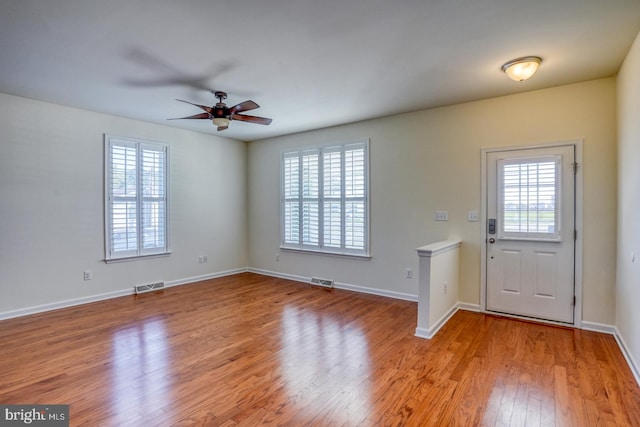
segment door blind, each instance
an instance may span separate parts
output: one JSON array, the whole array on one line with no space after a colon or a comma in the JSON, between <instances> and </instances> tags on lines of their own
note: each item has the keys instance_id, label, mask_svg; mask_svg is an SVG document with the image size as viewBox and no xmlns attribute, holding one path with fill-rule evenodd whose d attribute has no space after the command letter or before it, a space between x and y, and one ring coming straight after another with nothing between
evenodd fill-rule
<instances>
[{"instance_id":1,"label":"door blind","mask_svg":"<svg viewBox=\"0 0 640 427\"><path fill-rule=\"evenodd\" d=\"M558 204L559 196L560 158L552 157L503 160L499 162L500 192L500 209L501 237L557 239L559 235L559 208Z\"/></svg>"}]
</instances>

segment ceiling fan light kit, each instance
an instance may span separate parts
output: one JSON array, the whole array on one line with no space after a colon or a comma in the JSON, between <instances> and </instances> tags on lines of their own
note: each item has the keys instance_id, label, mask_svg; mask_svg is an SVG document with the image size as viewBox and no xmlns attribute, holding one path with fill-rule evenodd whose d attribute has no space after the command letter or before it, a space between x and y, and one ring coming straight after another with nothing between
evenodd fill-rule
<instances>
[{"instance_id":1,"label":"ceiling fan light kit","mask_svg":"<svg viewBox=\"0 0 640 427\"><path fill-rule=\"evenodd\" d=\"M502 67L502 71L511 79L515 81L522 82L530 78L534 75L542 61L541 57L533 56L526 56L528 57L523 57L512 60L506 63Z\"/></svg>"},{"instance_id":2,"label":"ceiling fan light kit","mask_svg":"<svg viewBox=\"0 0 640 427\"><path fill-rule=\"evenodd\" d=\"M232 120L241 121L258 124L269 125L273 119L248 115L239 113L259 108L258 104L251 100L244 101L232 107L227 107L223 100L227 98L227 93L220 91L211 91L219 101L212 107L205 106L178 99L178 101L187 103L195 106L205 111L199 114L168 120L191 119L208 119L216 126L218 131L226 130Z\"/></svg>"},{"instance_id":3,"label":"ceiling fan light kit","mask_svg":"<svg viewBox=\"0 0 640 427\"><path fill-rule=\"evenodd\" d=\"M215 117L217 118L213 118L212 121L213 125L219 127L228 127L230 120L224 117Z\"/></svg>"}]
</instances>

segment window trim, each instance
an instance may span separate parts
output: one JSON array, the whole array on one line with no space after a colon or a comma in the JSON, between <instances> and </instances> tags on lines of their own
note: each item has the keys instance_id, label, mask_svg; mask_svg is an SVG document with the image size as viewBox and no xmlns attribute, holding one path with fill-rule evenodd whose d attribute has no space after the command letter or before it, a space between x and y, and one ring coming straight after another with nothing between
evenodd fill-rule
<instances>
[{"instance_id":1,"label":"window trim","mask_svg":"<svg viewBox=\"0 0 640 427\"><path fill-rule=\"evenodd\" d=\"M370 244L371 239L370 232L371 215L370 202L370 149L369 138L310 146L281 152L280 161L280 249L291 252L354 258L359 259L371 259ZM364 211L364 246L363 250L355 249L330 247L324 246L323 232L324 226L324 217L322 207L324 203L324 175L323 154L327 152L338 151L342 152L341 158L342 168L341 172L342 188L340 197L341 201L345 202L344 175L344 154L346 147L360 145L364 148ZM319 217L318 231L319 229L318 246L301 243L285 243L285 195L284 191L285 177L285 158L295 155L299 156L314 152L318 153L320 174L318 183ZM344 237L345 230L344 215L341 217L341 233ZM300 200L304 199L303 194L299 195ZM298 214L302 217L302 211Z\"/></svg>"},{"instance_id":2,"label":"window trim","mask_svg":"<svg viewBox=\"0 0 640 427\"><path fill-rule=\"evenodd\" d=\"M167 256L171 254L170 245L170 163L169 144L167 143L144 139L104 134L104 211L105 263L123 262ZM164 152L164 181L165 222L164 226L165 232L164 238L165 244L163 248L151 249L138 248L134 251L129 251L122 255L114 255L111 246L112 221L111 216L112 205L110 197L112 193L111 171L112 147L117 141L119 146L134 146L138 152L141 146L153 147ZM141 191L137 191L135 200L138 205L142 203L144 197ZM139 235L141 222L137 220L137 231ZM140 188L140 177L137 176L137 188ZM140 166L139 162L136 169Z\"/></svg>"}]
</instances>

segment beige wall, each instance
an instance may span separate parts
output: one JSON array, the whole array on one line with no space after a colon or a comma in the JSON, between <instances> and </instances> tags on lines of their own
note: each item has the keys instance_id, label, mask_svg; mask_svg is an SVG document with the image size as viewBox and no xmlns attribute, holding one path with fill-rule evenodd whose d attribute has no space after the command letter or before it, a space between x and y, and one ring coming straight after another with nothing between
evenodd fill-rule
<instances>
[{"instance_id":1,"label":"beige wall","mask_svg":"<svg viewBox=\"0 0 640 427\"><path fill-rule=\"evenodd\" d=\"M61 304L132 289L134 285L162 280L171 281L187 279L247 266L246 143L188 131L136 121L0 94L0 319L8 312L34 308L38 310ZM104 264L104 198L103 133L161 141L170 144L170 233L172 254L167 257L109 264ZM83 281L83 270L93 270L93 281ZM197 264L199 255L208 255L208 264Z\"/></svg>"},{"instance_id":2,"label":"beige wall","mask_svg":"<svg viewBox=\"0 0 640 427\"><path fill-rule=\"evenodd\" d=\"M629 52L618 76L618 136L619 140L618 167L618 196L619 200L618 217L618 233L617 298L616 325L637 370L639 370L640 352L640 311L637 306L640 301L640 78L640 34ZM635 256L635 261L632 261L632 252Z\"/></svg>"},{"instance_id":3,"label":"beige wall","mask_svg":"<svg viewBox=\"0 0 640 427\"><path fill-rule=\"evenodd\" d=\"M614 297L616 234L616 80L609 78L555 88L412 113L250 143L248 149L240 142L0 94L0 272L0 313L115 292L141 282L179 280L247 266L291 275L323 277L400 296L417 296L417 274L411 279L404 278L405 267L418 271L416 247L448 238L461 238L460 301L479 304L480 223L466 222L467 210L480 210L480 149L584 138L584 320L607 324L616 322ZM371 161L371 235L372 259L368 261L279 251L279 163L282 150L370 137ZM171 146L171 230L173 254L168 258L104 265L103 210L103 150L102 133L168 141ZM628 118L621 121L621 135L626 135L620 159L639 158L631 141L640 134L632 118L637 110L637 95L620 96ZM630 228L639 205L632 190L624 186L621 190L622 220ZM620 78L622 91L639 92L629 76L637 74L637 43ZM629 301L638 295L625 291L638 276L636 271L618 267L623 289L617 298ZM618 322L629 337L631 309L619 310ZM449 222L434 222L434 210L449 210ZM91 269L95 278L89 282L82 281L82 271ZM621 233L626 253L635 242ZM625 177L638 172L628 165L620 171ZM208 255L209 264L197 264L198 255Z\"/></svg>"},{"instance_id":4,"label":"beige wall","mask_svg":"<svg viewBox=\"0 0 640 427\"><path fill-rule=\"evenodd\" d=\"M406 295L417 295L417 277L404 279L404 269L410 267L417 271L418 259L415 248L451 237L463 239L461 250L460 300L472 304L480 303L480 223L466 222L467 210L480 210L480 156L482 148L510 146L580 139L584 139L584 213L583 320L613 325L615 318L614 286L615 278L616 186L616 122L615 79L607 78L588 82L389 117L249 143L249 258L251 266L259 269L304 277L319 276L345 283ZM371 237L372 259L368 261L286 252L280 253L280 261L275 261L279 248L279 160L282 152L290 149L358 138L370 138L371 184ZM434 210L448 210L449 222L434 222Z\"/></svg>"}]
</instances>

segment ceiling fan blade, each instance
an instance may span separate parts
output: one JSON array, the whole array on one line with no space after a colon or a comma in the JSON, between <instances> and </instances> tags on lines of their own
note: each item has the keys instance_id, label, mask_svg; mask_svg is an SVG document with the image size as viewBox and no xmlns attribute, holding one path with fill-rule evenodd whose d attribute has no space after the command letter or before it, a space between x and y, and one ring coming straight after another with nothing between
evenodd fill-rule
<instances>
[{"instance_id":1,"label":"ceiling fan blade","mask_svg":"<svg viewBox=\"0 0 640 427\"><path fill-rule=\"evenodd\" d=\"M218 126L217 129L217 131L222 131L228 129L228 126Z\"/></svg>"},{"instance_id":2,"label":"ceiling fan blade","mask_svg":"<svg viewBox=\"0 0 640 427\"><path fill-rule=\"evenodd\" d=\"M197 104L188 101L177 99L175 100L186 103L200 108L208 113L212 114L213 109L210 107Z\"/></svg>"},{"instance_id":3,"label":"ceiling fan blade","mask_svg":"<svg viewBox=\"0 0 640 427\"><path fill-rule=\"evenodd\" d=\"M238 114L231 114L230 119L235 120L248 122L258 124L267 125L271 124L272 120L273 119L248 115Z\"/></svg>"},{"instance_id":4,"label":"ceiling fan blade","mask_svg":"<svg viewBox=\"0 0 640 427\"><path fill-rule=\"evenodd\" d=\"M244 111L247 111L259 108L258 104L251 100L247 100L234 106L229 109L230 114L233 114Z\"/></svg>"},{"instance_id":5,"label":"ceiling fan blade","mask_svg":"<svg viewBox=\"0 0 640 427\"><path fill-rule=\"evenodd\" d=\"M171 120L190 119L210 119L210 114L205 112L206 113L202 113L190 116L178 118L170 118L167 120Z\"/></svg>"}]
</instances>

